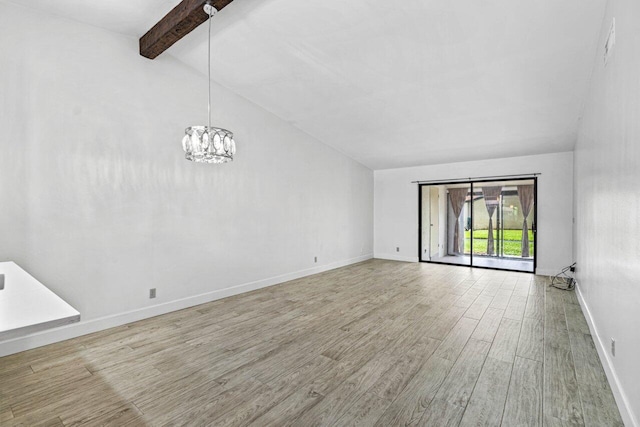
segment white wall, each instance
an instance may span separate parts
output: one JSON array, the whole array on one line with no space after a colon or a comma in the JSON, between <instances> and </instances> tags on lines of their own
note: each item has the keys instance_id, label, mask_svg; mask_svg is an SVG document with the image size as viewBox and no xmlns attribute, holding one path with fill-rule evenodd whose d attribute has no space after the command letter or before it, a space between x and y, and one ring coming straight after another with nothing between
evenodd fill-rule
<instances>
[{"instance_id":1,"label":"white wall","mask_svg":"<svg viewBox=\"0 0 640 427\"><path fill-rule=\"evenodd\" d=\"M537 172L541 173L538 180L538 252L537 273L542 274L555 274L559 269L572 263L572 172L573 154L569 152L552 154L437 165L374 171L374 257L379 258L418 261L418 186L411 181L450 179L469 177L532 173ZM400 248L400 252L395 251L396 246Z\"/></svg>"},{"instance_id":2,"label":"white wall","mask_svg":"<svg viewBox=\"0 0 640 427\"><path fill-rule=\"evenodd\" d=\"M626 425L640 425L640 290L640 26L640 3L636 0L609 0L599 40L589 96L585 108L575 151L575 168L576 252L578 288L590 318L593 333ZM603 59L605 42L614 16L616 21L616 45L605 68ZM616 338L616 356L610 354L611 337Z\"/></svg>"},{"instance_id":3,"label":"white wall","mask_svg":"<svg viewBox=\"0 0 640 427\"><path fill-rule=\"evenodd\" d=\"M296 277L369 257L372 253L373 215L373 172L315 140L253 104L215 84L213 91L213 123L234 131L239 149L234 163L219 166L195 164L184 160L180 141L186 126L206 123L206 77L164 54L153 62L138 55L138 40L0 2L0 94L0 204L0 260L14 260L80 311L85 324L94 320L94 326L75 327L83 332ZM157 287L158 299L148 300L148 288ZM152 310L143 310L157 304L166 304Z\"/></svg>"}]
</instances>

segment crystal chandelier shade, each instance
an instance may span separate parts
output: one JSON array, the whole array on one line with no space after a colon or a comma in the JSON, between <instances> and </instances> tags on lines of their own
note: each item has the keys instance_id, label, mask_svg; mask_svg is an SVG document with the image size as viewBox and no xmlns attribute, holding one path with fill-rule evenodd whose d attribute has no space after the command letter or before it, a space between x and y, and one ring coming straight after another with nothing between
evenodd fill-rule
<instances>
[{"instance_id":1,"label":"crystal chandelier shade","mask_svg":"<svg viewBox=\"0 0 640 427\"><path fill-rule=\"evenodd\" d=\"M185 158L188 160L201 163L207 163L220 164L232 161L236 150L235 143L232 132L219 128L204 126L191 126L186 129L182 144L185 152Z\"/></svg>"},{"instance_id":2,"label":"crystal chandelier shade","mask_svg":"<svg viewBox=\"0 0 640 427\"><path fill-rule=\"evenodd\" d=\"M211 19L218 11L211 5L207 3L204 7L205 12L209 16L208 23L209 28L208 51L208 80L209 84L208 99L208 126L191 126L186 128L182 143L186 159L194 162L203 163L220 164L232 161L236 150L236 145L234 139L233 133L228 130L211 126Z\"/></svg>"}]
</instances>

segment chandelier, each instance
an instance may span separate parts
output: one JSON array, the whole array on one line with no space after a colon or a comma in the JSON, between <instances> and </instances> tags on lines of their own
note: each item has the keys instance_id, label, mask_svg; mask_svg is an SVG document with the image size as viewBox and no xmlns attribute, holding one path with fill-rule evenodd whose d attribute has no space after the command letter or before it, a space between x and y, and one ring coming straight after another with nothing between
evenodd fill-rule
<instances>
[{"instance_id":1,"label":"chandelier","mask_svg":"<svg viewBox=\"0 0 640 427\"><path fill-rule=\"evenodd\" d=\"M204 7L204 11L208 16L208 35L208 126L191 126L186 128L182 143L186 159L194 162L220 164L232 161L236 151L236 147L232 132L224 129L211 126L211 25L212 17L218 12L211 4L207 3Z\"/></svg>"}]
</instances>

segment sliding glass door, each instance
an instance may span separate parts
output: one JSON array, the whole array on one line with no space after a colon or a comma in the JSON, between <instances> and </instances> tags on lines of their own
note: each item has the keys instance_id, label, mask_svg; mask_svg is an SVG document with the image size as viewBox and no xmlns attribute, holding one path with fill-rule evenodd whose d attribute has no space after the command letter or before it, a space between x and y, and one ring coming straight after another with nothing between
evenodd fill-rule
<instances>
[{"instance_id":1,"label":"sliding glass door","mask_svg":"<svg viewBox=\"0 0 640 427\"><path fill-rule=\"evenodd\" d=\"M479 181L426 184L420 184L420 261L529 272L535 272L536 238L536 178L529 178L499 181Z\"/></svg>"}]
</instances>

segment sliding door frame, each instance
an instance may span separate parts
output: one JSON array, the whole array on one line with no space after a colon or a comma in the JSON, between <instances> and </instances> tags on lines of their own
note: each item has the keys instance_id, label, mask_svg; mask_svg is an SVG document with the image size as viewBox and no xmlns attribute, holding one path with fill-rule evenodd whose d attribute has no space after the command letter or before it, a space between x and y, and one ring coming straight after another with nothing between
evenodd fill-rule
<instances>
[{"instance_id":1,"label":"sliding door frame","mask_svg":"<svg viewBox=\"0 0 640 427\"><path fill-rule=\"evenodd\" d=\"M418 183L418 204L419 208L418 217L418 258L419 262L467 267L505 271L521 272L535 274L537 267L537 259L538 237L537 233L538 223L538 215L537 211L538 207L538 178L536 174L535 176L495 179L499 178L447 181L428 183ZM530 224L534 239L533 246L534 255L533 260L533 272L522 270L516 270L493 267L479 266L473 265L473 231L474 205L473 201L474 193L474 184L491 182L510 181L527 181L533 179L534 191L533 224ZM470 184L471 201L470 205L471 215L470 240L470 265L462 264L456 264L422 259L423 248L422 239L422 216L423 210L422 197L423 187L429 187L443 185L452 185L455 184Z\"/></svg>"}]
</instances>

